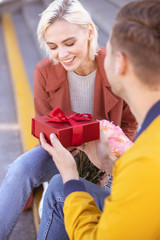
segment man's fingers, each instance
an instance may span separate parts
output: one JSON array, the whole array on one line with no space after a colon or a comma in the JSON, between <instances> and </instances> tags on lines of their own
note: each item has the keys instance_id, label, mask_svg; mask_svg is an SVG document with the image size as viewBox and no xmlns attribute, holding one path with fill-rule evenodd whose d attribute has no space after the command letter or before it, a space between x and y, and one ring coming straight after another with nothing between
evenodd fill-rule
<instances>
[{"instance_id":1,"label":"man's fingers","mask_svg":"<svg viewBox=\"0 0 160 240\"><path fill-rule=\"evenodd\" d=\"M108 138L112 136L112 133L108 133L107 137L104 130L100 130L100 141L104 143L108 143L109 146L109 142Z\"/></svg>"}]
</instances>

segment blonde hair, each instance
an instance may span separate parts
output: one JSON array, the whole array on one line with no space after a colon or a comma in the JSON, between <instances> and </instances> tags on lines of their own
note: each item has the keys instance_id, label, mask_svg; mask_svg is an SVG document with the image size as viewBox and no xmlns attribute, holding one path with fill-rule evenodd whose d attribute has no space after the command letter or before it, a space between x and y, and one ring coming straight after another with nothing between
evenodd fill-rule
<instances>
[{"instance_id":1,"label":"blonde hair","mask_svg":"<svg viewBox=\"0 0 160 240\"><path fill-rule=\"evenodd\" d=\"M48 45L46 44L45 37L45 32L47 28L57 20L65 20L71 23L76 24L83 28L87 28L88 24L91 24L93 28L93 37L91 41L90 39L89 50L89 56L90 60L94 60L95 59L95 55L97 55L98 45L97 41L98 37L98 35L96 27L92 20L91 16L90 15L84 8L78 0L55 0L48 6L46 10L42 13L40 21L38 25L37 32L38 39L41 47L45 50L52 60L56 63L56 60L51 56Z\"/></svg>"}]
</instances>

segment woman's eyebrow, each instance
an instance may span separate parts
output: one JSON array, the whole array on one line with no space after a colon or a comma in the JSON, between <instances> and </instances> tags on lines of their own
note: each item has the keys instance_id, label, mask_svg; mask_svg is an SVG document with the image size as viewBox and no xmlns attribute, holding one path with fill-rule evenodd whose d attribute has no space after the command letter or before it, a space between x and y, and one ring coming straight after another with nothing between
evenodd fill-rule
<instances>
[{"instance_id":1,"label":"woman's eyebrow","mask_svg":"<svg viewBox=\"0 0 160 240\"><path fill-rule=\"evenodd\" d=\"M66 39L61 42L63 43L69 40L75 39L77 37L70 37Z\"/></svg>"},{"instance_id":2,"label":"woman's eyebrow","mask_svg":"<svg viewBox=\"0 0 160 240\"><path fill-rule=\"evenodd\" d=\"M48 44L52 44L57 45L55 43L51 42L45 42Z\"/></svg>"},{"instance_id":3,"label":"woman's eyebrow","mask_svg":"<svg viewBox=\"0 0 160 240\"><path fill-rule=\"evenodd\" d=\"M66 39L61 42L63 43L69 40L76 39L76 37L70 37ZM55 43L51 42L45 42L48 44L54 44L57 45Z\"/></svg>"}]
</instances>

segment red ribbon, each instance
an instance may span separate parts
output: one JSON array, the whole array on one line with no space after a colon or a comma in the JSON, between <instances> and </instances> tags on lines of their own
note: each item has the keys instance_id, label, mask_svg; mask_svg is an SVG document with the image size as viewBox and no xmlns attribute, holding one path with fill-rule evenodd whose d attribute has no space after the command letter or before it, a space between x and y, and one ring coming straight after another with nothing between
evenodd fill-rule
<instances>
[{"instance_id":1,"label":"red ribbon","mask_svg":"<svg viewBox=\"0 0 160 240\"><path fill-rule=\"evenodd\" d=\"M72 146L78 146L82 144L83 142L83 127L81 123L78 122L83 121L88 121L92 120L92 115L87 113L79 114L81 113L76 113L71 115L67 117L63 111L60 108L56 107L49 113L50 118L49 119L45 119L49 122L68 122L72 127Z\"/></svg>"}]
</instances>

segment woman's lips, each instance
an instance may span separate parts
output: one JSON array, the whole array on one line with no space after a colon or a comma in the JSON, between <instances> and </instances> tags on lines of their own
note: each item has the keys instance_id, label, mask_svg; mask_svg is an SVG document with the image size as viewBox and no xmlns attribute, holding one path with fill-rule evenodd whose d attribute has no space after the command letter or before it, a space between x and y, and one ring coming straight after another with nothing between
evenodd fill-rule
<instances>
[{"instance_id":1,"label":"woman's lips","mask_svg":"<svg viewBox=\"0 0 160 240\"><path fill-rule=\"evenodd\" d=\"M72 64L75 58L76 57L71 57L73 58L69 58L65 60L61 60L61 61L64 65L68 66Z\"/></svg>"}]
</instances>

